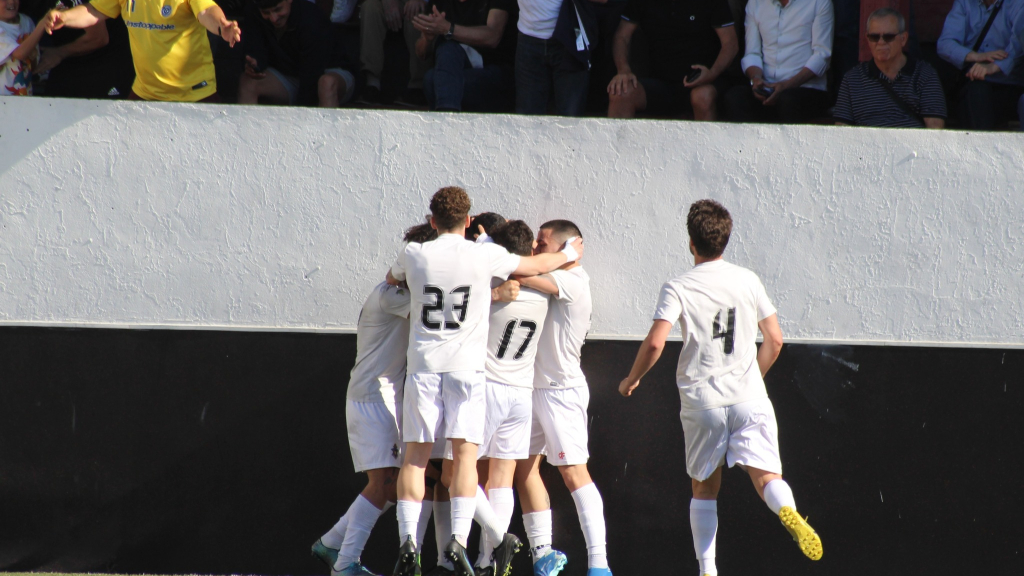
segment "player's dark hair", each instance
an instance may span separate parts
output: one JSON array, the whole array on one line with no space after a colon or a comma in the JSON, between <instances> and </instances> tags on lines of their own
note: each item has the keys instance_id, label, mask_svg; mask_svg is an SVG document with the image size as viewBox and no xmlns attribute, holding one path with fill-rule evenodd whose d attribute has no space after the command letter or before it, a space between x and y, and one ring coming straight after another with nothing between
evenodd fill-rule
<instances>
[{"instance_id":1,"label":"player's dark hair","mask_svg":"<svg viewBox=\"0 0 1024 576\"><path fill-rule=\"evenodd\" d=\"M732 227L732 220L730 214L726 208L714 200L706 199L692 203L687 218L687 227L688 233L698 255L705 258L716 258L722 255L729 241Z\"/></svg>"},{"instance_id":2,"label":"player's dark hair","mask_svg":"<svg viewBox=\"0 0 1024 576\"><path fill-rule=\"evenodd\" d=\"M534 238L533 230L523 220L512 220L496 226L489 234L494 243L503 247L511 253L522 256L528 256L532 254Z\"/></svg>"},{"instance_id":3,"label":"player's dark hair","mask_svg":"<svg viewBox=\"0 0 1024 576\"><path fill-rule=\"evenodd\" d=\"M430 202L430 209L436 225L440 230L450 230L457 227L464 222L471 208L471 201L466 191L462 187L451 186L439 189L433 196Z\"/></svg>"},{"instance_id":4,"label":"player's dark hair","mask_svg":"<svg viewBox=\"0 0 1024 576\"><path fill-rule=\"evenodd\" d=\"M406 231L403 240L408 243L409 242L423 243L431 241L437 238L437 232L428 222L409 227Z\"/></svg>"},{"instance_id":5,"label":"player's dark hair","mask_svg":"<svg viewBox=\"0 0 1024 576\"><path fill-rule=\"evenodd\" d=\"M466 232L466 239L475 239L475 236L479 233L478 226L483 226L485 232L490 235L493 228L498 225L506 222L505 218L499 214L491 212L484 212L474 217L471 222L469 227Z\"/></svg>"},{"instance_id":6,"label":"player's dark hair","mask_svg":"<svg viewBox=\"0 0 1024 576\"><path fill-rule=\"evenodd\" d=\"M567 220L552 220L544 223L540 227L541 230L551 230L554 238L558 241L563 242L573 236L581 238L583 237L579 227L571 221Z\"/></svg>"}]
</instances>

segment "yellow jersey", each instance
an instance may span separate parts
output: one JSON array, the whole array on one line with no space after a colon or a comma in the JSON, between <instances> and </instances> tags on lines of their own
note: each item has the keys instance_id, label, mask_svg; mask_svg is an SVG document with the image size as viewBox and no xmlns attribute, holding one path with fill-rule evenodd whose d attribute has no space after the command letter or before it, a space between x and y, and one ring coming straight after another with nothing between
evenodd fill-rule
<instances>
[{"instance_id":1,"label":"yellow jersey","mask_svg":"<svg viewBox=\"0 0 1024 576\"><path fill-rule=\"evenodd\" d=\"M92 0L90 5L109 18L122 17L128 29L136 76L132 89L143 100L196 102L216 93L216 81L212 55L206 29L196 18L199 13L217 4L212 0Z\"/></svg>"}]
</instances>

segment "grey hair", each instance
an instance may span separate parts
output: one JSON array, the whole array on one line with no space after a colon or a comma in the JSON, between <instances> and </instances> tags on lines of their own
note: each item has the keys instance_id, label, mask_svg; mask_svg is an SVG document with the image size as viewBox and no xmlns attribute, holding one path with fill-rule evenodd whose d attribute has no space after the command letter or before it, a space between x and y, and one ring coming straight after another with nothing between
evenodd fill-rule
<instances>
[{"instance_id":1,"label":"grey hair","mask_svg":"<svg viewBox=\"0 0 1024 576\"><path fill-rule=\"evenodd\" d=\"M889 7L884 7L874 11L868 16L865 27L869 26L871 21L875 19L890 17L895 17L897 21L899 33L902 33L906 31L906 24L905 19L901 12Z\"/></svg>"}]
</instances>

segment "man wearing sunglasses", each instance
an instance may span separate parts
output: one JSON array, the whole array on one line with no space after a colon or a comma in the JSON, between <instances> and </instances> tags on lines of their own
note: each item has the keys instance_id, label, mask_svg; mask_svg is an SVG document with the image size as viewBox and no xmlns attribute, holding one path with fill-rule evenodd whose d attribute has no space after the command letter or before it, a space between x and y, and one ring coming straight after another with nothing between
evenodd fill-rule
<instances>
[{"instance_id":1,"label":"man wearing sunglasses","mask_svg":"<svg viewBox=\"0 0 1024 576\"><path fill-rule=\"evenodd\" d=\"M840 125L846 124L882 127L915 127L944 128L946 113L945 98L937 72L926 62L916 60L902 52L908 39L905 20L901 13L891 8L882 8L871 13L866 22L867 38L873 59L858 65L846 73L842 82L833 114Z\"/></svg>"},{"instance_id":2,"label":"man wearing sunglasses","mask_svg":"<svg viewBox=\"0 0 1024 576\"><path fill-rule=\"evenodd\" d=\"M938 55L958 69L968 80L956 94L958 119L966 128L989 130L1003 125L1016 114L1020 115L1018 104L1024 93L1024 57L1020 44L1024 36L1024 0L956 0L946 19L937 46Z\"/></svg>"}]
</instances>

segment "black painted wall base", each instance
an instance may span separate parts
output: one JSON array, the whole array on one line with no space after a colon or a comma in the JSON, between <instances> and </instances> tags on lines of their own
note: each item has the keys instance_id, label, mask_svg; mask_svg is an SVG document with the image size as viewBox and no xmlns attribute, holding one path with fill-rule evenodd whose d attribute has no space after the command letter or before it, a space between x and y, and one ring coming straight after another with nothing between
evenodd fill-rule
<instances>
[{"instance_id":1,"label":"black painted wall base","mask_svg":"<svg viewBox=\"0 0 1024 576\"><path fill-rule=\"evenodd\" d=\"M129 573L204 573L313 574L327 571L308 555L309 545L335 522L362 487L365 479L352 473L343 418L346 380L356 352L354 336L271 333L0 328L0 570L97 571ZM785 473L802 511L824 538L825 557L817 564L805 559L738 469L727 472L719 504L718 565L721 575L1020 574L1023 568L1021 414L1024 407L1024 351L887 347L830 347L787 345L767 380L778 418ZM583 353L592 392L591 471L605 498L610 562L617 576L697 573L688 523L689 490L673 375L679 346L673 345L633 398L621 399L615 388L630 368L637 342L588 342ZM585 575L586 553L573 502L556 471L545 467L554 510L555 545L569 554L568 576ZM379 521L362 559L374 570L389 575L398 545L393 511ZM514 572L531 574L526 554L520 554ZM433 565L433 538L429 532L424 565ZM512 530L524 535L517 511Z\"/></svg>"}]
</instances>

